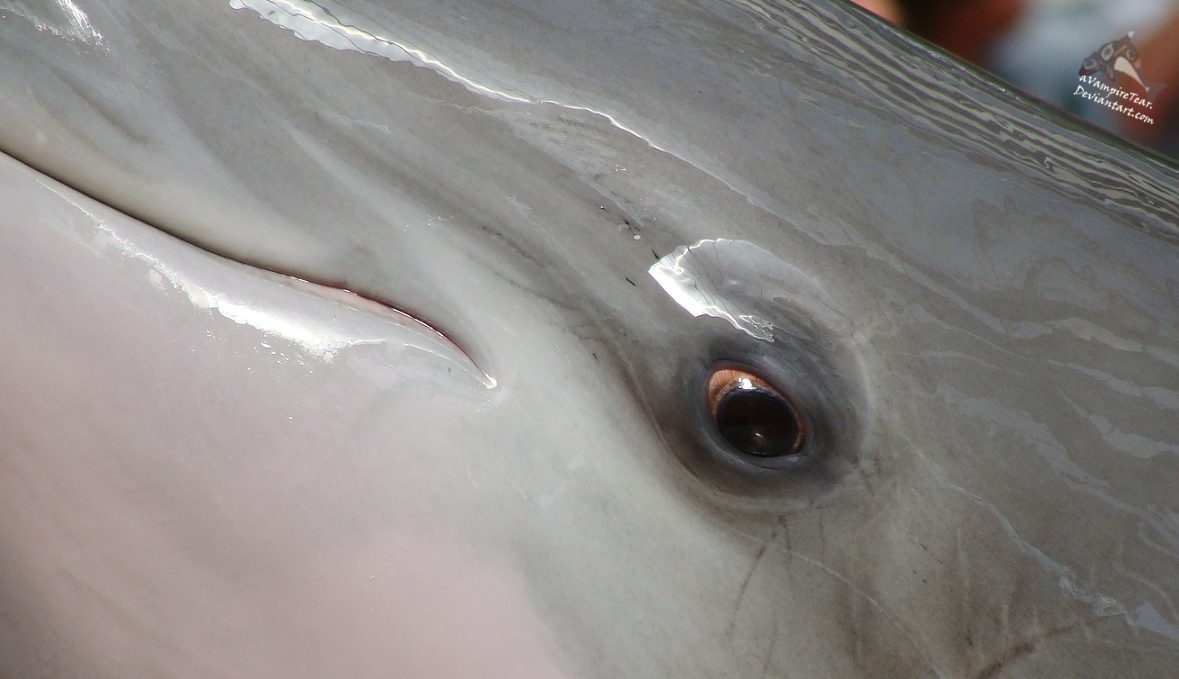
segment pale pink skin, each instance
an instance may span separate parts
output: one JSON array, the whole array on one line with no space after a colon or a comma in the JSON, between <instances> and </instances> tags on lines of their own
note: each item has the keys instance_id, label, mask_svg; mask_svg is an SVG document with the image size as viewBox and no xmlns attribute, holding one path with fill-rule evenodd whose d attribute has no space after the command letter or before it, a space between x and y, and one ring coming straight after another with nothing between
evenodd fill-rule
<instances>
[{"instance_id":1,"label":"pale pink skin","mask_svg":"<svg viewBox=\"0 0 1179 679\"><path fill-rule=\"evenodd\" d=\"M0 293L0 337L6 348L0 378L0 427L5 433L0 464L0 542L4 545L3 606L9 616L0 631L2 667L22 677L36 668L116 677L464 677L560 679L567 676L552 656L551 639L513 565L470 533L431 516L444 513L414 473L445 479L446 450L405 473L410 486L355 470L368 458L403 454L388 430L367 445L355 434L357 395L381 396L346 364L374 345L346 346L323 358L277 334L250 327L265 316L237 318L232 289L254 295L254 308L298 325L322 316L343 332L391 332L432 350L458 376L465 358L413 322L362 317L372 310L343 294L325 298L211 257L73 191L0 154L0 267L5 273ZM308 393L323 374L353 395L334 404L346 410L332 422L317 421L332 405ZM341 498L358 499L373 488L388 500L339 520ZM55 280L34 290L11 284L11 274ZM456 498L476 492L467 476L458 476ZM250 384L277 387L282 393L258 394ZM473 379L474 404L486 388ZM219 307L202 307L224 292ZM235 372L246 382L224 382Z\"/></svg>"}]
</instances>

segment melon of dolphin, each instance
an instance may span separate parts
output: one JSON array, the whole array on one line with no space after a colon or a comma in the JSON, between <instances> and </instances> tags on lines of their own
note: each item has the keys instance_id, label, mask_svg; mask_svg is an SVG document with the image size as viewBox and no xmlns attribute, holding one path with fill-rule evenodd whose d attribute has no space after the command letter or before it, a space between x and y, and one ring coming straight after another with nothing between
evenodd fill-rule
<instances>
[{"instance_id":1,"label":"melon of dolphin","mask_svg":"<svg viewBox=\"0 0 1179 679\"><path fill-rule=\"evenodd\" d=\"M1179 654L1179 175L1176 167L1046 108L842 2L645 2L230 0L163 5L139 0L0 2L0 407L0 675L125 677L917 677L1172 676ZM754 449L726 409L733 388L773 401L776 417L794 416L790 445Z\"/></svg>"}]
</instances>

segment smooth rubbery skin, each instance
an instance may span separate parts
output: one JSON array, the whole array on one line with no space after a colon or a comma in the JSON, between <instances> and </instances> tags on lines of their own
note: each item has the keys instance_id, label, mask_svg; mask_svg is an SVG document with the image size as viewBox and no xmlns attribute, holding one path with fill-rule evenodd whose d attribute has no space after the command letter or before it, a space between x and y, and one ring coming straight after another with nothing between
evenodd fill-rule
<instances>
[{"instance_id":1,"label":"smooth rubbery skin","mask_svg":"<svg viewBox=\"0 0 1179 679\"><path fill-rule=\"evenodd\" d=\"M641 677L974 678L1170 676L1179 664L1179 176L1175 166L1055 113L843 3L445 1L311 3L307 0L188 2L50 0L0 4L0 452L0 677L31 677ZM755 369L807 413L807 465L767 468L733 455L711 428L699 388L715 365Z\"/></svg>"}]
</instances>

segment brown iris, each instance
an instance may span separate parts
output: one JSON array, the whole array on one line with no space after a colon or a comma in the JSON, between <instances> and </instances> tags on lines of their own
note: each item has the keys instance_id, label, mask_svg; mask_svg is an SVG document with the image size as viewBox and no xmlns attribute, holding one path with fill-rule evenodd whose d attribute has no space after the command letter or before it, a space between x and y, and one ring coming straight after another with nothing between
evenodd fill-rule
<instances>
[{"instance_id":1,"label":"brown iris","mask_svg":"<svg viewBox=\"0 0 1179 679\"><path fill-rule=\"evenodd\" d=\"M707 391L708 404L717 429L726 441L743 453L760 457L780 457L798 454L805 440L805 426L795 407L788 398L760 377L740 369L724 368L715 371L709 380Z\"/></svg>"}]
</instances>

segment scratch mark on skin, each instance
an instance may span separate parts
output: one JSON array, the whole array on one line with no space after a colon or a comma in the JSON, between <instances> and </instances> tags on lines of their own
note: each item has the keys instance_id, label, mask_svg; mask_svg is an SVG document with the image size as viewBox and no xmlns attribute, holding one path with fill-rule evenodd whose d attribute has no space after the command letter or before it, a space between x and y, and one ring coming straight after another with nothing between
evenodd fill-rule
<instances>
[{"instance_id":1,"label":"scratch mark on skin","mask_svg":"<svg viewBox=\"0 0 1179 679\"><path fill-rule=\"evenodd\" d=\"M768 676L774 654L779 636L779 629L778 624L777 613L775 610L773 621L773 633L770 645L766 655L761 674L762 679Z\"/></svg>"},{"instance_id":2,"label":"scratch mark on skin","mask_svg":"<svg viewBox=\"0 0 1179 679\"><path fill-rule=\"evenodd\" d=\"M1007 517L1002 514L996 506L974 493L951 482L938 465L926 455L906 437L906 441L919 458L927 465L934 477L942 487L960 494L985 510L995 518L1009 538L1019 550L1039 563L1043 568L1057 577L1059 586L1068 597L1090 605L1095 615L1102 617L1125 615L1126 609L1123 603L1100 592L1083 589L1077 585L1074 572L1065 565L1054 560L1037 547L1021 537Z\"/></svg>"},{"instance_id":3,"label":"scratch mark on skin","mask_svg":"<svg viewBox=\"0 0 1179 679\"><path fill-rule=\"evenodd\" d=\"M850 551L850 557L847 561L848 587L852 594L849 598L850 620L847 628L851 636L854 663L859 667L867 667L864 638L867 634L868 616L861 612L861 598L854 595L856 587L850 583L862 581L862 576L860 570L860 549Z\"/></svg>"},{"instance_id":4,"label":"scratch mark on skin","mask_svg":"<svg viewBox=\"0 0 1179 679\"><path fill-rule=\"evenodd\" d=\"M746 592L754 574L765 554L769 546L776 540L777 534L777 526L776 523L772 526L772 532L770 538L762 544L754 558L752 563L742 583L726 633L726 637L731 638L736 626L737 616L743 602Z\"/></svg>"},{"instance_id":5,"label":"scratch mark on skin","mask_svg":"<svg viewBox=\"0 0 1179 679\"><path fill-rule=\"evenodd\" d=\"M1123 546L1120 542L1112 564L1114 569L1126 577L1139 583L1155 592L1161 598L1162 602L1169 611L1171 615L1172 619L1179 620L1179 612L1176 607L1174 602L1165 590L1157 583L1122 564L1121 557Z\"/></svg>"},{"instance_id":6,"label":"scratch mark on skin","mask_svg":"<svg viewBox=\"0 0 1179 679\"><path fill-rule=\"evenodd\" d=\"M1179 561L1179 554L1171 551L1161 545L1155 543L1152 539L1148 538L1143 529L1146 526L1150 524L1142 520L1138 525L1137 533L1140 540L1145 544L1168 556L1177 561Z\"/></svg>"},{"instance_id":7,"label":"scratch mark on skin","mask_svg":"<svg viewBox=\"0 0 1179 679\"><path fill-rule=\"evenodd\" d=\"M922 637L904 625L901 621L891 614L887 608L872 596L859 588L848 578L823 562L797 552L792 552L792 556L819 569L834 579L847 586L852 593L880 612L882 616L902 632L917 653L919 658L933 671L934 675L940 679L948 679L948 675L939 668L934 662L924 651L927 645ZM778 545L778 549L786 550Z\"/></svg>"},{"instance_id":8,"label":"scratch mark on skin","mask_svg":"<svg viewBox=\"0 0 1179 679\"><path fill-rule=\"evenodd\" d=\"M1069 633L1084 627L1084 623L1080 622L1045 631L1033 635L1008 649L1000 656L982 668L979 673L975 675L975 679L993 679L1004 669L1020 659L1032 654L1042 643L1054 637ZM1112 622L1113 618L1097 618L1094 622Z\"/></svg>"},{"instance_id":9,"label":"scratch mark on skin","mask_svg":"<svg viewBox=\"0 0 1179 679\"><path fill-rule=\"evenodd\" d=\"M988 665L977 675L977 679L988 679L997 675L1005 666L1032 653L1035 649L1036 641L1032 640L1028 640L1011 648L1003 655Z\"/></svg>"},{"instance_id":10,"label":"scratch mark on skin","mask_svg":"<svg viewBox=\"0 0 1179 679\"><path fill-rule=\"evenodd\" d=\"M857 587L851 580L838 571L819 560L796 551L787 546L773 545L772 540L764 541L757 536L738 530L736 533L752 541L762 541L762 548L759 552L758 560L773 546L779 553L790 559L796 558L805 563L814 567L848 587L853 594L861 598L876 610L904 636L920 659L938 679L950 679L950 675L943 671L924 650L928 645L924 637L918 632L910 629L889 612L887 608L871 595ZM757 566L756 559L750 571L750 576Z\"/></svg>"},{"instance_id":11,"label":"scratch mark on skin","mask_svg":"<svg viewBox=\"0 0 1179 679\"><path fill-rule=\"evenodd\" d=\"M785 549L788 554L788 558L792 560L793 556L792 543L788 520L786 516L782 514L779 518L785 532Z\"/></svg>"},{"instance_id":12,"label":"scratch mark on skin","mask_svg":"<svg viewBox=\"0 0 1179 679\"><path fill-rule=\"evenodd\" d=\"M956 538L957 573L961 590L967 593L972 592L972 584L969 559L963 543L961 526L955 530ZM974 643L974 632L972 626L976 616L969 596L964 596L960 601L962 619L966 621L965 639L967 646L967 652L973 652L974 660L982 661L981 649L976 649Z\"/></svg>"},{"instance_id":13,"label":"scratch mark on skin","mask_svg":"<svg viewBox=\"0 0 1179 679\"><path fill-rule=\"evenodd\" d=\"M825 531L823 518L824 514L823 508L819 506L817 514L820 543L820 550L819 554L821 559L825 558L826 554L826 550Z\"/></svg>"}]
</instances>

